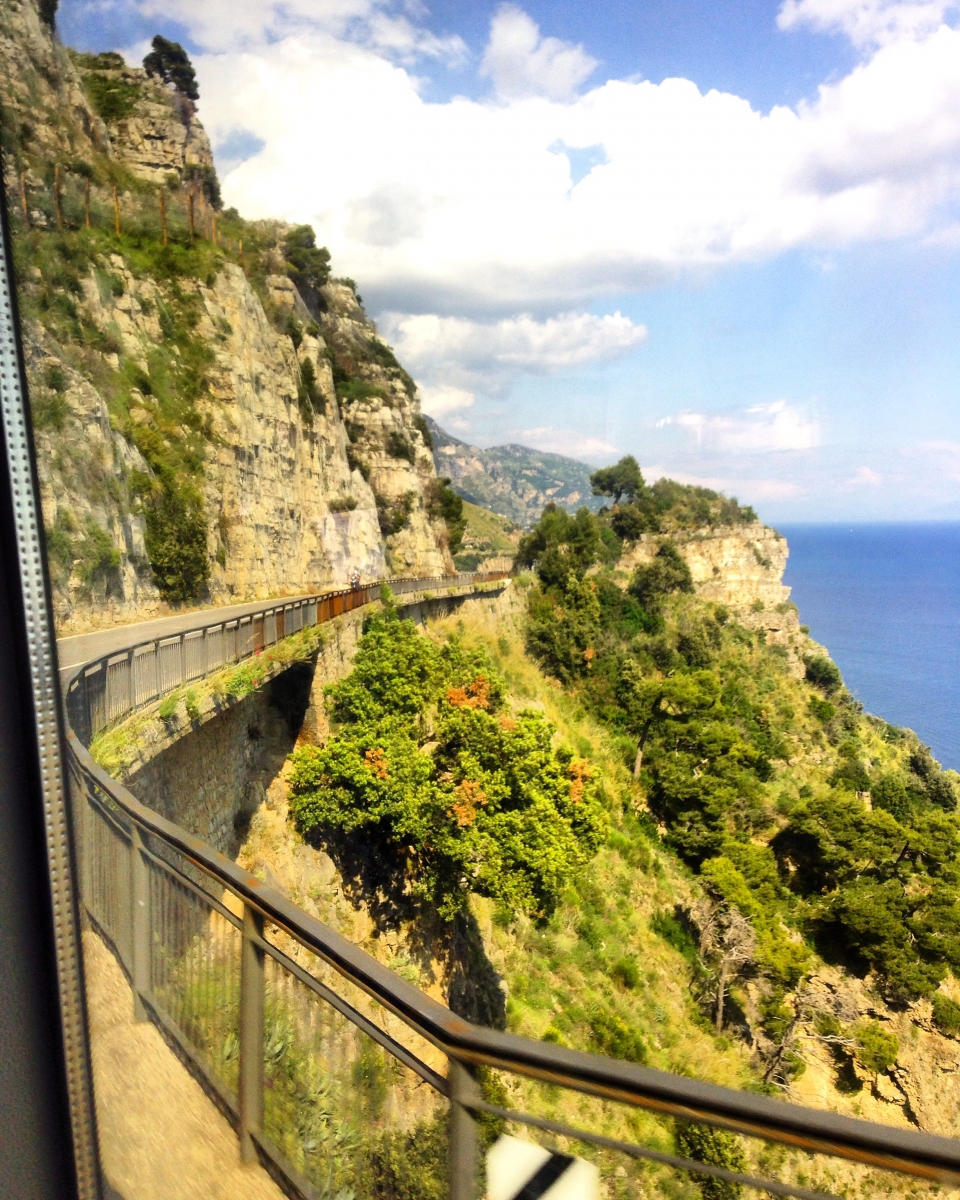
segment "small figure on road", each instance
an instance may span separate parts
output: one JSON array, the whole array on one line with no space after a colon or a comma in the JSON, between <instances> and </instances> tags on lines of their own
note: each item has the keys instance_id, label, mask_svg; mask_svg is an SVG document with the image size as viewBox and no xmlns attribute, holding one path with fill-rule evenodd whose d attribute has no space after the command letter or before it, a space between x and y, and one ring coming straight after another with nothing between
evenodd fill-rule
<instances>
[{"instance_id":1,"label":"small figure on road","mask_svg":"<svg viewBox=\"0 0 960 1200\"><path fill-rule=\"evenodd\" d=\"M351 590L358 590L361 585L361 573L358 567L354 567L350 572L349 581Z\"/></svg>"}]
</instances>

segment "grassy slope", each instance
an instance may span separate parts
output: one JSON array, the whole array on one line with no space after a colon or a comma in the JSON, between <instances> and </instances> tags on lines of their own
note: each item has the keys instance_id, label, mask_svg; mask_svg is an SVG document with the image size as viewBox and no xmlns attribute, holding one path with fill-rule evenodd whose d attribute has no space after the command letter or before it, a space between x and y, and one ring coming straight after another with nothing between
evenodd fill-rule
<instances>
[{"instance_id":1,"label":"grassy slope","mask_svg":"<svg viewBox=\"0 0 960 1200\"><path fill-rule=\"evenodd\" d=\"M466 526L461 547L454 560L459 570L475 570L483 559L502 556L513 557L520 534L520 527L510 520L491 510L465 501L463 507L463 514L466 520Z\"/></svg>"}]
</instances>

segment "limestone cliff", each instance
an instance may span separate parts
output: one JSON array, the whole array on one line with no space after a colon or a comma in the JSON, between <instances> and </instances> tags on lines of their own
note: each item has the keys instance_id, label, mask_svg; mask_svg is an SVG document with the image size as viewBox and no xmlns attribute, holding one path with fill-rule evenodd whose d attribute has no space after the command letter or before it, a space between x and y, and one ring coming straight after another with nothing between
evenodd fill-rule
<instances>
[{"instance_id":1,"label":"limestone cliff","mask_svg":"<svg viewBox=\"0 0 960 1200\"><path fill-rule=\"evenodd\" d=\"M451 570L445 526L435 511L435 471L424 437L416 389L366 316L352 286L337 280L299 289L284 252L290 227L278 222L245 223L233 209L223 214L209 144L191 101L113 55L75 55L62 48L38 15L34 0L6 5L0 20L0 67L7 194L14 217L25 344L58 627L64 633L149 615L171 603L216 603L344 585L353 566L369 578L395 573L431 576Z\"/></svg>"},{"instance_id":2,"label":"limestone cliff","mask_svg":"<svg viewBox=\"0 0 960 1200\"><path fill-rule=\"evenodd\" d=\"M805 639L800 630L796 606L789 600L790 588L781 583L789 552L787 541L773 529L758 521L745 524L704 529L691 533L678 532L671 535L690 569L695 591L703 599L727 607L738 622L748 628L764 631L768 642L786 648L792 660L797 662L797 649ZM637 565L651 561L663 538L652 534L644 534L621 556L619 568L630 573Z\"/></svg>"}]
</instances>

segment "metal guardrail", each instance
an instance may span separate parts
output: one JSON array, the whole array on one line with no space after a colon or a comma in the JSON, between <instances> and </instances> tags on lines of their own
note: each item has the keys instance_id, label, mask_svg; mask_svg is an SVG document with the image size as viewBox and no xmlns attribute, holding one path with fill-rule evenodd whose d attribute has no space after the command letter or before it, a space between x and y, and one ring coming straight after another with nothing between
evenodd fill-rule
<instances>
[{"instance_id":1,"label":"metal guardrail","mask_svg":"<svg viewBox=\"0 0 960 1200\"><path fill-rule=\"evenodd\" d=\"M357 588L272 601L250 614L220 622L202 624L182 632L140 642L88 662L74 672L69 681L65 697L68 720L74 731L86 745L107 727L185 685L256 654L295 632L327 621L379 598L382 585L380 581ZM477 585L507 579L509 572L488 572L422 579L405 578L386 581L395 595Z\"/></svg>"},{"instance_id":2,"label":"metal guardrail","mask_svg":"<svg viewBox=\"0 0 960 1200\"><path fill-rule=\"evenodd\" d=\"M546 1104L541 1112L522 1111L486 1100L473 1074L478 1066L590 1096L607 1112L609 1101L685 1121L701 1122L798 1149L947 1184L960 1184L960 1144L948 1139L814 1110L478 1026L465 1021L201 840L149 809L94 762L84 742L120 713L119 695L131 710L192 678L188 671L220 669L223 655L268 640L368 602L376 587L276 604L222 636L227 626L207 625L200 631L207 659L190 647L198 630L178 635L179 669L163 676L161 640L78 668L68 689L68 745L84 904L92 922L115 951L131 982L138 1019L152 1019L199 1077L238 1130L243 1159L260 1159L291 1196L405 1198L416 1193L402 1172L405 1153L423 1174L437 1169L426 1150L438 1137L446 1143L450 1200L475 1200L480 1194L479 1117L514 1123L590 1146L604 1163L639 1158L781 1195L823 1200L823 1193L682 1158L559 1120ZM394 591L448 588L491 578L472 576L429 581L390 581ZM137 658L153 654L157 674L137 668ZM110 668L126 663L127 679L111 684Z\"/></svg>"}]
</instances>

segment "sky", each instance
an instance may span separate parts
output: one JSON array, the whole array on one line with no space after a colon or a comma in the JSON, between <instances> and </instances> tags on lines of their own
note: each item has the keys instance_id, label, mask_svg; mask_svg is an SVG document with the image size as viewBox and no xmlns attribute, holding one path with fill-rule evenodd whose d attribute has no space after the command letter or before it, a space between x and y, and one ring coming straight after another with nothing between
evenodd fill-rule
<instances>
[{"instance_id":1,"label":"sky","mask_svg":"<svg viewBox=\"0 0 960 1200\"><path fill-rule=\"evenodd\" d=\"M712 0L504 3L392 0L61 0L58 22L65 43L84 50L118 49L137 64L157 31L182 42L193 56L200 87L199 115L211 137L225 201L245 215L311 223L332 254L334 273L355 278L368 310L420 386L423 408L454 435L480 446L518 442L600 464L634 453L650 481L663 474L733 493L770 521L956 519L960 509L960 4L946 0Z\"/></svg>"}]
</instances>

